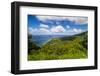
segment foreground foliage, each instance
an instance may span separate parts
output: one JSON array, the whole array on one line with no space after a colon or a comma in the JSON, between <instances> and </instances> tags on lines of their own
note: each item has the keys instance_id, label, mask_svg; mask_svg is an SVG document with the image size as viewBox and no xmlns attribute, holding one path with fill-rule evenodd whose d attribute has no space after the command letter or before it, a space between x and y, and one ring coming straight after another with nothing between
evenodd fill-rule
<instances>
[{"instance_id":1,"label":"foreground foliage","mask_svg":"<svg viewBox=\"0 0 100 76\"><path fill-rule=\"evenodd\" d=\"M88 54L87 47L87 37L88 39L87 34L87 32L86 32L76 35L68 37L59 38L55 38L46 43L45 45L41 47L41 48L35 45L34 42L30 44L32 48L31 48L29 53L28 54L28 60L47 60L62 59L75 59L86 58L88 57L87 52Z\"/></svg>"}]
</instances>

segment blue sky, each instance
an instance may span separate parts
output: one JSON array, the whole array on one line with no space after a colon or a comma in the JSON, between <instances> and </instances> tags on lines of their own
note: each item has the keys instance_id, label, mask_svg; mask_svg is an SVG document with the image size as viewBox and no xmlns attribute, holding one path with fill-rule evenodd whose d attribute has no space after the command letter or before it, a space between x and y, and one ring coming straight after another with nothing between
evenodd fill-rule
<instances>
[{"instance_id":1,"label":"blue sky","mask_svg":"<svg viewBox=\"0 0 100 76\"><path fill-rule=\"evenodd\" d=\"M51 16L37 15L28 15L28 32L33 35L72 35L87 31L88 31L88 18L86 17L72 16L68 17L70 16L64 16L66 17L60 16Z\"/></svg>"}]
</instances>

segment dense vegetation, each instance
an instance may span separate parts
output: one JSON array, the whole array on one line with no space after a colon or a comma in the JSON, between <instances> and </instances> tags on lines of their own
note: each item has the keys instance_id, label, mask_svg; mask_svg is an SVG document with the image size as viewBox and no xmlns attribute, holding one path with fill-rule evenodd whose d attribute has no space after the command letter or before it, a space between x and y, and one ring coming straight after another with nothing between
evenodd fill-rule
<instances>
[{"instance_id":1,"label":"dense vegetation","mask_svg":"<svg viewBox=\"0 0 100 76\"><path fill-rule=\"evenodd\" d=\"M39 49L41 48L37 46L32 40L32 35L29 34L28 37L28 54L31 54L33 52L30 50L34 50L34 51Z\"/></svg>"},{"instance_id":2,"label":"dense vegetation","mask_svg":"<svg viewBox=\"0 0 100 76\"><path fill-rule=\"evenodd\" d=\"M87 58L88 55L86 54L88 53L87 48L87 37L88 39L87 34L87 32L86 32L79 34L68 37L56 38L55 38L51 40L41 47L41 48L35 45L33 41L32 43L29 37L29 44L28 42L29 46L29 50L28 48L29 51L28 56L28 60L47 60L62 59L74 59Z\"/></svg>"}]
</instances>

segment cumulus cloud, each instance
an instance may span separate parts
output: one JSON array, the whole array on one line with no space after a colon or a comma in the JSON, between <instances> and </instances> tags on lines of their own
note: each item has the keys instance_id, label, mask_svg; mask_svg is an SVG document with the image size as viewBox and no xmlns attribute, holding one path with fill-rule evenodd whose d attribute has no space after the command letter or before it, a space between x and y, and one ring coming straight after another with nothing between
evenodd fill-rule
<instances>
[{"instance_id":1,"label":"cumulus cloud","mask_svg":"<svg viewBox=\"0 0 100 76\"><path fill-rule=\"evenodd\" d=\"M49 28L49 26L44 24L40 24L40 27L43 28Z\"/></svg>"},{"instance_id":2,"label":"cumulus cloud","mask_svg":"<svg viewBox=\"0 0 100 76\"><path fill-rule=\"evenodd\" d=\"M78 29L74 28L73 31L73 32L80 33L84 31L82 29Z\"/></svg>"},{"instance_id":3,"label":"cumulus cloud","mask_svg":"<svg viewBox=\"0 0 100 76\"><path fill-rule=\"evenodd\" d=\"M54 26L48 29L48 28L41 27L39 28L35 28L29 27L29 34L58 34L65 33L66 32L66 28L65 30L64 27L60 25L56 26Z\"/></svg>"},{"instance_id":4,"label":"cumulus cloud","mask_svg":"<svg viewBox=\"0 0 100 76\"><path fill-rule=\"evenodd\" d=\"M34 34L33 33L38 31L38 29L37 28L33 29L32 27L29 27L28 31L29 29L28 33L30 34Z\"/></svg>"},{"instance_id":5,"label":"cumulus cloud","mask_svg":"<svg viewBox=\"0 0 100 76\"><path fill-rule=\"evenodd\" d=\"M59 25L57 26L55 26L51 28L51 32L57 33L61 32L65 32L66 30L62 27L64 26Z\"/></svg>"},{"instance_id":6,"label":"cumulus cloud","mask_svg":"<svg viewBox=\"0 0 100 76\"><path fill-rule=\"evenodd\" d=\"M84 32L84 30L75 28L66 30L63 26L59 25L58 26L54 26L48 29L49 28L42 28L44 27L39 28L35 28L29 27L29 34L36 35L70 35L77 34L83 32Z\"/></svg>"},{"instance_id":7,"label":"cumulus cloud","mask_svg":"<svg viewBox=\"0 0 100 76\"><path fill-rule=\"evenodd\" d=\"M68 20L76 23L77 24L83 24L87 23L88 19L87 17L76 17L72 16L74 17L70 16L65 17L61 16L63 17L57 16L36 16L39 20L45 22L49 20L59 20L57 21L64 20Z\"/></svg>"},{"instance_id":8,"label":"cumulus cloud","mask_svg":"<svg viewBox=\"0 0 100 76\"><path fill-rule=\"evenodd\" d=\"M78 24L83 24L87 23L88 19L87 17L66 17L67 20L74 22Z\"/></svg>"},{"instance_id":9,"label":"cumulus cloud","mask_svg":"<svg viewBox=\"0 0 100 76\"><path fill-rule=\"evenodd\" d=\"M66 19L66 17L62 17L54 16L36 16L39 20L43 21L52 20L59 20Z\"/></svg>"},{"instance_id":10,"label":"cumulus cloud","mask_svg":"<svg viewBox=\"0 0 100 76\"><path fill-rule=\"evenodd\" d=\"M44 35L42 34L46 35L44 34L50 34L51 33L49 29L43 28L37 28L39 29L35 28L29 27L29 29L28 33L34 35Z\"/></svg>"},{"instance_id":11,"label":"cumulus cloud","mask_svg":"<svg viewBox=\"0 0 100 76\"><path fill-rule=\"evenodd\" d=\"M44 28L40 28L38 31L46 33L51 31L47 30L49 29Z\"/></svg>"}]
</instances>

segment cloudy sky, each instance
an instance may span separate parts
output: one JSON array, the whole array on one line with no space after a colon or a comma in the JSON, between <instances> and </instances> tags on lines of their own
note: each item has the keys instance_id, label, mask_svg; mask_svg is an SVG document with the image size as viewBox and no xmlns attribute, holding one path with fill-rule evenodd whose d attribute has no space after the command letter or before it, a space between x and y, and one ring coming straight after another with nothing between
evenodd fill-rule
<instances>
[{"instance_id":1,"label":"cloudy sky","mask_svg":"<svg viewBox=\"0 0 100 76\"><path fill-rule=\"evenodd\" d=\"M66 17L58 16L42 16L32 15L28 15L28 32L33 35L72 35L87 31L88 31L88 25L87 21L88 23L88 18L86 17L79 17L77 16L78 17L74 16L76 17L69 16L71 17L67 16Z\"/></svg>"}]
</instances>

